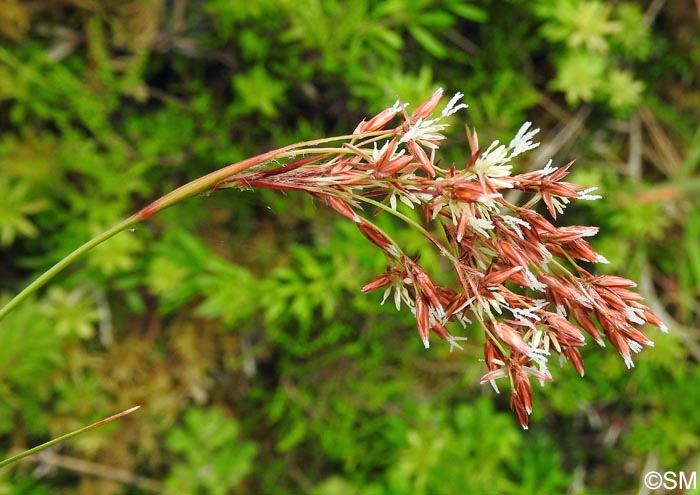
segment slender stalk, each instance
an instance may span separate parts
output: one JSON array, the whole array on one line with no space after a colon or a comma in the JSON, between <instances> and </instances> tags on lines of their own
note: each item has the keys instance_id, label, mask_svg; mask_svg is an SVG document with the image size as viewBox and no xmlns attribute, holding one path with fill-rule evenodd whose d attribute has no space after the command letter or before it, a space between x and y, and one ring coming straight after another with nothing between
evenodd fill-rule
<instances>
[{"instance_id":1,"label":"slender stalk","mask_svg":"<svg viewBox=\"0 0 700 495\"><path fill-rule=\"evenodd\" d=\"M4 307L0 308L0 320L22 302L48 282L65 268L78 258L98 245L135 224L173 205L204 192L215 189L217 185L226 179L254 166L278 158L291 156L301 153L317 153L316 148L308 149L299 149L329 142L383 135L387 131L377 131L359 134L336 136L297 143L264 153L224 167L192 181L174 190L149 204L138 212L80 246L45 272L9 301ZM334 148L335 151L344 151Z\"/></svg>"},{"instance_id":2,"label":"slender stalk","mask_svg":"<svg viewBox=\"0 0 700 495\"><path fill-rule=\"evenodd\" d=\"M352 198L361 201L371 204L379 208L384 210L402 220L419 231L423 235L433 243L441 252L444 256L448 257L451 261L456 262L457 260L454 255L448 250L429 232L421 225L409 217L400 212L391 208L391 207L370 198L360 195L352 195Z\"/></svg>"},{"instance_id":3,"label":"slender stalk","mask_svg":"<svg viewBox=\"0 0 700 495\"><path fill-rule=\"evenodd\" d=\"M76 473L115 481L145 491L153 492L159 494L163 492L163 483L158 481L135 474L127 470L121 469L114 467L54 453L50 451L44 451L31 460L43 464L75 472Z\"/></svg>"},{"instance_id":4,"label":"slender stalk","mask_svg":"<svg viewBox=\"0 0 700 495\"><path fill-rule=\"evenodd\" d=\"M479 312L474 311L474 314L481 326L487 336L490 340L499 350L504 357L508 356L509 352L506 348L503 343L488 325L486 325L482 317L477 313ZM491 321L495 321L493 317Z\"/></svg>"},{"instance_id":5,"label":"slender stalk","mask_svg":"<svg viewBox=\"0 0 700 495\"><path fill-rule=\"evenodd\" d=\"M340 154L352 154L356 152L350 148L344 147L313 147L315 148L294 149L294 150L281 153L276 158L288 157L295 158L300 155L311 154L325 154L329 153Z\"/></svg>"},{"instance_id":6,"label":"slender stalk","mask_svg":"<svg viewBox=\"0 0 700 495\"><path fill-rule=\"evenodd\" d=\"M21 459L29 456L46 449L58 443L62 442L102 425L121 418L133 412L142 406L135 406L131 408L77 430L51 440L45 443L15 455L0 462L0 468L15 462Z\"/></svg>"},{"instance_id":7,"label":"slender stalk","mask_svg":"<svg viewBox=\"0 0 700 495\"><path fill-rule=\"evenodd\" d=\"M66 267L78 258L98 245L119 233L140 222L143 219L133 215L83 244L54 265L21 291L3 307L0 310L0 321L18 305L43 286Z\"/></svg>"},{"instance_id":8,"label":"slender stalk","mask_svg":"<svg viewBox=\"0 0 700 495\"><path fill-rule=\"evenodd\" d=\"M280 157L289 156L309 150L299 150L299 148L318 145L323 143L371 135L386 134L386 130L358 135L348 135L338 136L297 143L273 150L224 167L192 181L178 188L155 201L138 212L136 216L144 219L177 203L191 197L216 188L217 184L232 176L242 172L252 167Z\"/></svg>"}]
</instances>

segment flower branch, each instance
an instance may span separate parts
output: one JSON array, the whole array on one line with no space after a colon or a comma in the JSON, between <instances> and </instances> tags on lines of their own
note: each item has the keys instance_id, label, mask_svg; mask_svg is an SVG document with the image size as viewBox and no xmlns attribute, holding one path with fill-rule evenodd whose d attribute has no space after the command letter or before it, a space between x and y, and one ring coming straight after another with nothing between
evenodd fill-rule
<instances>
[{"instance_id":1,"label":"flower branch","mask_svg":"<svg viewBox=\"0 0 700 495\"><path fill-rule=\"evenodd\" d=\"M628 368L633 366L632 354L654 343L639 330L647 324L667 329L632 289L636 284L624 278L593 275L578 263L607 263L585 238L597 234L596 227L573 226L557 227L535 209L540 203L554 221L573 200L598 200L592 189L564 181L573 162L555 168L550 160L542 169L513 176L513 159L540 145L533 140L539 130L525 123L507 145L496 141L481 149L476 132L466 129L471 152L464 162L442 167L436 157L450 117L465 107L458 92L437 116L433 115L444 93L439 89L409 115L400 101L357 126L353 134L293 144L224 167L179 188L148 205L133 216L76 250L38 279L0 311L0 319L29 294L37 290L75 258L124 229L196 194L223 189L261 188L302 191L322 201L355 224L365 237L385 254L388 268L362 288L363 293L384 288L382 303L392 296L398 310L404 305L414 315L420 339L427 349L433 336L448 342L452 350L468 337L455 335L447 327L456 322L465 327L475 319L484 335L484 358L487 370L481 380L495 386L498 379L507 378L511 388L511 407L525 429L532 409L531 378L543 384L553 379L548 364L554 354L584 375L584 362L579 350L586 342L586 334L602 345L606 339L619 352ZM397 217L416 233L428 239L447 260L458 282L452 288L435 282L430 274L391 238L364 215L363 204ZM521 205L510 204L502 194L507 191L519 191L524 198ZM419 210L424 218L422 224L399 211L403 207Z\"/></svg>"}]
</instances>

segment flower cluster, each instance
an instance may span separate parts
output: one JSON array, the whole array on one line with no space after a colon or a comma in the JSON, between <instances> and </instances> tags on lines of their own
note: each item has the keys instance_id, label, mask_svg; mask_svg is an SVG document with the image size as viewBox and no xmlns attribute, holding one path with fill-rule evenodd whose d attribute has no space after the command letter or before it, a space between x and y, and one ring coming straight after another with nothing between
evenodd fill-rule
<instances>
[{"instance_id":1,"label":"flower cluster","mask_svg":"<svg viewBox=\"0 0 700 495\"><path fill-rule=\"evenodd\" d=\"M602 346L607 339L619 352L628 368L633 366L632 354L654 344L638 328L647 323L666 329L660 320L642 302L631 281L617 276L594 276L577 263L607 263L586 239L599 231L596 227L574 226L558 227L534 209L540 201L554 220L571 200L598 200L592 189L564 181L572 164L554 168L550 160L543 169L512 176L512 159L539 145L532 140L538 131L526 122L507 146L496 141L482 151L475 132L466 131L472 154L465 164L442 168L434 156L444 136L447 118L467 105L459 103L462 95L458 93L438 116L432 116L443 94L440 89L409 115L400 102L358 125L352 137L339 148L320 149L275 168L260 168L225 180L216 187L257 187L298 190L312 194L352 221L368 239L387 255L387 270L364 286L363 292L384 289L383 301L392 298L397 308L407 307L416 318L419 336L427 349L433 334L458 349L464 337L454 336L447 327L449 322L477 323L485 334L484 357L487 370L481 383L507 378L511 388L511 406L525 429L532 409L531 378L543 383L552 379L548 366L551 355L568 362L583 376L584 364L580 351L588 335ZM437 284L416 260L406 255L390 237L361 214L364 205L397 215L429 239L448 261L457 281L452 288ZM399 203L422 210L426 224L418 224L400 213ZM522 205L511 204L503 194L517 189L525 199ZM398 116L399 126L389 126ZM433 234L439 228L444 235Z\"/></svg>"}]
</instances>

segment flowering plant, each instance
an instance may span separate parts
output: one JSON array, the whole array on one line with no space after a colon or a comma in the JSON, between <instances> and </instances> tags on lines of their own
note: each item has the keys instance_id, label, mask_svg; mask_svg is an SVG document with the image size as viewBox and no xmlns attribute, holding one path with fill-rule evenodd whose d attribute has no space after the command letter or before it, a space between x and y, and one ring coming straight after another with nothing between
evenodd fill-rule
<instances>
[{"instance_id":1,"label":"flowering plant","mask_svg":"<svg viewBox=\"0 0 700 495\"><path fill-rule=\"evenodd\" d=\"M384 288L383 302L391 296L398 310L405 305L416 318L419 336L427 349L432 333L457 349L466 337L452 334L446 324L477 322L485 335L484 358L487 369L481 380L496 386L496 379L507 378L511 388L511 406L523 428L527 428L532 402L530 380L552 381L547 361L553 355L570 362L582 376L585 368L579 349L585 344L585 333L604 346L603 336L620 352L628 368L633 366L632 353L654 344L638 328L646 323L667 329L632 289L634 282L617 276L595 276L577 264L581 261L593 263L607 262L585 239L598 231L597 227L557 227L534 209L541 200L554 220L572 199L598 200L592 189L563 181L572 163L555 168L550 160L543 169L512 176L512 159L539 145L532 140L538 131L527 121L508 145L495 142L482 151L475 131L466 130L471 153L465 163L441 167L436 157L448 118L463 108L462 93L454 96L437 117L433 114L444 93L440 89L408 115L405 104L399 102L358 125L353 134L294 144L229 165L172 191L79 248L52 267L0 310L0 319L79 256L104 241L176 203L203 192L254 187L307 192L355 223L366 238L382 250L387 259L387 270L362 287L364 293ZM440 285L386 233L363 215L364 207L387 212L406 222L435 246L454 272L455 287ZM419 222L402 213L398 204L422 211L424 222ZM525 199L522 205L510 203L502 193L518 190ZM399 125L390 125L398 117Z\"/></svg>"}]
</instances>

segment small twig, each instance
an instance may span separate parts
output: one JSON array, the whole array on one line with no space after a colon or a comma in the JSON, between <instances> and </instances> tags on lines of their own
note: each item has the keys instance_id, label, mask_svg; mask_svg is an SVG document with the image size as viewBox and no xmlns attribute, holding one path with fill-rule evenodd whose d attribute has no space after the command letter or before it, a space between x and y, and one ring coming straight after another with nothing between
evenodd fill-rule
<instances>
[{"instance_id":1,"label":"small twig","mask_svg":"<svg viewBox=\"0 0 700 495\"><path fill-rule=\"evenodd\" d=\"M641 122L638 114L634 113L631 118L629 124L629 134L630 132L629 143L628 172L629 177L632 182L637 183L641 180L642 174L642 137Z\"/></svg>"},{"instance_id":2,"label":"small twig","mask_svg":"<svg viewBox=\"0 0 700 495\"><path fill-rule=\"evenodd\" d=\"M574 116L567 120L565 124L561 127L554 137L545 141L534 153L531 162L537 166L546 160L555 155L564 147L573 141L582 128L587 118L593 109L590 105L584 105L578 110Z\"/></svg>"},{"instance_id":3,"label":"small twig","mask_svg":"<svg viewBox=\"0 0 700 495\"><path fill-rule=\"evenodd\" d=\"M658 14L665 4L667 0L653 0L647 9L644 16L645 25L652 26ZM696 0L696 4L700 7L700 0Z\"/></svg>"},{"instance_id":4,"label":"small twig","mask_svg":"<svg viewBox=\"0 0 700 495\"><path fill-rule=\"evenodd\" d=\"M49 451L45 451L37 455L34 461L80 473L110 480L133 486L140 489L155 492L161 492L163 488L162 483L145 477L133 474L129 471L83 460L57 454Z\"/></svg>"},{"instance_id":5,"label":"small twig","mask_svg":"<svg viewBox=\"0 0 700 495\"><path fill-rule=\"evenodd\" d=\"M457 46L463 50L466 53L470 55L477 55L481 52L481 48L475 43L462 34L458 31L454 29L450 29L445 33L446 38L453 42Z\"/></svg>"},{"instance_id":6,"label":"small twig","mask_svg":"<svg viewBox=\"0 0 700 495\"><path fill-rule=\"evenodd\" d=\"M567 491L567 495L574 495L582 492L585 488L585 484L586 468L582 463L576 466L573 472L572 480Z\"/></svg>"},{"instance_id":7,"label":"small twig","mask_svg":"<svg viewBox=\"0 0 700 495\"><path fill-rule=\"evenodd\" d=\"M646 252L644 252L639 265L640 273L640 278L639 282L640 292L644 294L649 303L649 307L676 333L680 336L687 348L696 360L700 360L700 347L691 336L690 330L685 328L670 315L666 311L663 304L659 300L653 285L651 269ZM654 124L648 129L657 131L658 126L648 110L641 110L642 120L639 113L635 113L630 122L630 152L628 160L628 174L632 182L636 184L640 182L642 162L641 151L643 147L641 125L643 120ZM657 141L657 146L661 143Z\"/></svg>"},{"instance_id":8,"label":"small twig","mask_svg":"<svg viewBox=\"0 0 700 495\"><path fill-rule=\"evenodd\" d=\"M96 289L93 292L99 316L99 339L101 344L105 347L109 347L113 342L113 332L111 308L108 300L104 293Z\"/></svg>"},{"instance_id":9,"label":"small twig","mask_svg":"<svg viewBox=\"0 0 700 495\"><path fill-rule=\"evenodd\" d=\"M651 471L656 471L658 468L658 457L655 451L653 449L648 455L645 463L642 469L642 476ZM645 482L640 482L640 488L637 495L648 495L652 492Z\"/></svg>"},{"instance_id":10,"label":"small twig","mask_svg":"<svg viewBox=\"0 0 700 495\"><path fill-rule=\"evenodd\" d=\"M647 129L653 145L660 155L661 161L655 164L661 171L670 176L682 166L683 161L669 137L659 124L650 110L645 107L639 107L638 114L642 122Z\"/></svg>"},{"instance_id":11,"label":"small twig","mask_svg":"<svg viewBox=\"0 0 700 495\"><path fill-rule=\"evenodd\" d=\"M685 326L676 320L666 311L664 306L660 301L653 286L651 271L648 260L645 255L643 259L640 263L639 290L644 295L648 302L648 305L667 326L672 331L680 337L684 345L694 359L700 363L700 346L693 335L697 332L693 329Z\"/></svg>"}]
</instances>

